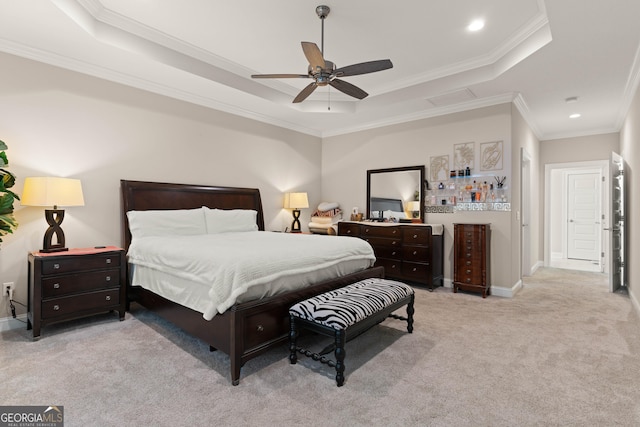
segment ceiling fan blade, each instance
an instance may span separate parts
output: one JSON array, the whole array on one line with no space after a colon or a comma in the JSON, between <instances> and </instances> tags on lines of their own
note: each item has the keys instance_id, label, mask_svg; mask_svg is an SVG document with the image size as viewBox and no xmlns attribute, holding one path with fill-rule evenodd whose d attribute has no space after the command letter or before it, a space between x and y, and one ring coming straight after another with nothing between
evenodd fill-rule
<instances>
[{"instance_id":1,"label":"ceiling fan blade","mask_svg":"<svg viewBox=\"0 0 640 427\"><path fill-rule=\"evenodd\" d=\"M296 97L293 101L293 103L299 103L305 100L317 87L317 85L315 81L314 82L305 87Z\"/></svg>"},{"instance_id":2,"label":"ceiling fan blade","mask_svg":"<svg viewBox=\"0 0 640 427\"><path fill-rule=\"evenodd\" d=\"M311 42L301 42L302 48L305 55L309 63L311 68L315 71L321 70L326 68L325 60L324 59L322 53L316 44Z\"/></svg>"},{"instance_id":3,"label":"ceiling fan blade","mask_svg":"<svg viewBox=\"0 0 640 427\"><path fill-rule=\"evenodd\" d=\"M354 97L358 99L363 99L369 95L366 92L354 85L342 80L338 79L333 80L328 83L336 89L350 96Z\"/></svg>"},{"instance_id":4,"label":"ceiling fan blade","mask_svg":"<svg viewBox=\"0 0 640 427\"><path fill-rule=\"evenodd\" d=\"M304 75L296 74L255 74L250 76L253 78L310 78L309 74Z\"/></svg>"},{"instance_id":5,"label":"ceiling fan blade","mask_svg":"<svg viewBox=\"0 0 640 427\"><path fill-rule=\"evenodd\" d=\"M360 63L347 66L336 69L332 74L338 77L351 76L365 74L384 70L392 68L393 66L392 62L388 59L380 60Z\"/></svg>"}]
</instances>

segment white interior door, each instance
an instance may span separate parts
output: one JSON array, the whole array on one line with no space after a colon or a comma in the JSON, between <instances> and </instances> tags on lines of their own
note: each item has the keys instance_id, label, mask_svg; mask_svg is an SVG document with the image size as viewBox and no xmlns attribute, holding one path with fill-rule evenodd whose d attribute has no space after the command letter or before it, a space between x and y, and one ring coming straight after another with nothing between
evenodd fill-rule
<instances>
[{"instance_id":1,"label":"white interior door","mask_svg":"<svg viewBox=\"0 0 640 427\"><path fill-rule=\"evenodd\" d=\"M531 275L532 266L531 265L531 252L530 248L531 244L530 231L531 211L530 172L531 157L526 150L522 148L521 168L522 174L521 183L522 187L521 190L522 222L521 227L522 231L521 242L522 246L521 250L522 256L521 264L522 268L522 275Z\"/></svg>"},{"instance_id":2,"label":"white interior door","mask_svg":"<svg viewBox=\"0 0 640 427\"><path fill-rule=\"evenodd\" d=\"M609 231L609 245L611 252L609 274L610 291L614 292L623 286L626 286L625 267L625 197L624 174L624 163L622 157L612 151L610 169L611 200L610 209L610 225L607 231Z\"/></svg>"},{"instance_id":3,"label":"white interior door","mask_svg":"<svg viewBox=\"0 0 640 427\"><path fill-rule=\"evenodd\" d=\"M600 191L601 174L593 173L567 173L567 180L568 189L567 194L567 258L572 259L578 259L599 262L600 258L601 226L600 199L601 189Z\"/></svg>"}]
</instances>

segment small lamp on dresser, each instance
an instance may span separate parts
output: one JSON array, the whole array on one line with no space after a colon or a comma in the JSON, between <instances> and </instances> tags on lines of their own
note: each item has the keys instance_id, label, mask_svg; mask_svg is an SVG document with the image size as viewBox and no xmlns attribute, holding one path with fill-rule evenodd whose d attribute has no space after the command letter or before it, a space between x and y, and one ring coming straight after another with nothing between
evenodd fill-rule
<instances>
[{"instance_id":1,"label":"small lamp on dresser","mask_svg":"<svg viewBox=\"0 0 640 427\"><path fill-rule=\"evenodd\" d=\"M65 238L64 233L61 227L64 217L64 209L58 209L58 206L84 206L84 199L80 180L67 178L55 177L29 177L25 179L23 191L21 198L21 204L25 206L40 206L53 207L53 209L45 209L45 218L49 226L45 233L43 241L43 248L39 251L44 253L64 251L69 250L65 246ZM52 243L55 234L57 243Z\"/></svg>"},{"instance_id":2,"label":"small lamp on dresser","mask_svg":"<svg viewBox=\"0 0 640 427\"><path fill-rule=\"evenodd\" d=\"M291 233L301 233L301 227L299 219L300 215L300 209L309 207L307 193L305 192L294 192L290 193L285 193L284 208L293 210L293 221L291 229Z\"/></svg>"}]
</instances>

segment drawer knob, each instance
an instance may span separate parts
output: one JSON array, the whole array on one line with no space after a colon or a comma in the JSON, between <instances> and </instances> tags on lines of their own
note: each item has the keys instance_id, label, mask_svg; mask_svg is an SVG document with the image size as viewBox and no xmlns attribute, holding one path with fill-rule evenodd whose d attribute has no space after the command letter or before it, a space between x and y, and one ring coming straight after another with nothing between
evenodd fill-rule
<instances>
[{"instance_id":1,"label":"drawer knob","mask_svg":"<svg viewBox=\"0 0 640 427\"><path fill-rule=\"evenodd\" d=\"M111 296L107 295L105 299L107 300L105 301L110 301L111 300Z\"/></svg>"},{"instance_id":2,"label":"drawer knob","mask_svg":"<svg viewBox=\"0 0 640 427\"><path fill-rule=\"evenodd\" d=\"M471 261L466 261L466 265L471 265Z\"/></svg>"},{"instance_id":3,"label":"drawer knob","mask_svg":"<svg viewBox=\"0 0 640 427\"><path fill-rule=\"evenodd\" d=\"M351 234L351 230L347 230L346 234L347 232L347 234Z\"/></svg>"},{"instance_id":4,"label":"drawer knob","mask_svg":"<svg viewBox=\"0 0 640 427\"><path fill-rule=\"evenodd\" d=\"M417 270L417 269L415 266L412 270L412 272L416 272Z\"/></svg>"},{"instance_id":5,"label":"drawer knob","mask_svg":"<svg viewBox=\"0 0 640 427\"><path fill-rule=\"evenodd\" d=\"M417 251L414 250L413 253L413 255L417 255Z\"/></svg>"},{"instance_id":6,"label":"drawer knob","mask_svg":"<svg viewBox=\"0 0 640 427\"><path fill-rule=\"evenodd\" d=\"M467 269L466 272L468 274L472 273L471 272L471 270Z\"/></svg>"},{"instance_id":7,"label":"drawer knob","mask_svg":"<svg viewBox=\"0 0 640 427\"><path fill-rule=\"evenodd\" d=\"M107 258L106 261L107 264L111 264L111 259L109 258Z\"/></svg>"},{"instance_id":8,"label":"drawer knob","mask_svg":"<svg viewBox=\"0 0 640 427\"><path fill-rule=\"evenodd\" d=\"M466 257L470 258L472 256L470 255L472 254L468 253L467 252Z\"/></svg>"},{"instance_id":9,"label":"drawer knob","mask_svg":"<svg viewBox=\"0 0 640 427\"><path fill-rule=\"evenodd\" d=\"M106 276L105 280L107 281L107 282L111 280L111 277L110 276Z\"/></svg>"},{"instance_id":10,"label":"drawer knob","mask_svg":"<svg viewBox=\"0 0 640 427\"><path fill-rule=\"evenodd\" d=\"M256 329L257 329L258 332L260 332L264 331L264 329L263 325L258 325Z\"/></svg>"},{"instance_id":11,"label":"drawer knob","mask_svg":"<svg viewBox=\"0 0 640 427\"><path fill-rule=\"evenodd\" d=\"M396 267L396 266L394 263L391 267L391 269L395 269Z\"/></svg>"},{"instance_id":12,"label":"drawer knob","mask_svg":"<svg viewBox=\"0 0 640 427\"><path fill-rule=\"evenodd\" d=\"M58 269L60 268L60 265L57 263L53 265L53 268L57 270Z\"/></svg>"},{"instance_id":13,"label":"drawer knob","mask_svg":"<svg viewBox=\"0 0 640 427\"><path fill-rule=\"evenodd\" d=\"M58 311L60 309L59 305L54 305L53 308L54 311Z\"/></svg>"},{"instance_id":14,"label":"drawer knob","mask_svg":"<svg viewBox=\"0 0 640 427\"><path fill-rule=\"evenodd\" d=\"M394 256L398 253L396 251L392 251L392 256Z\"/></svg>"},{"instance_id":15,"label":"drawer knob","mask_svg":"<svg viewBox=\"0 0 640 427\"><path fill-rule=\"evenodd\" d=\"M397 243L396 241L393 241L392 244L393 245L395 246Z\"/></svg>"},{"instance_id":16,"label":"drawer knob","mask_svg":"<svg viewBox=\"0 0 640 427\"><path fill-rule=\"evenodd\" d=\"M60 288L60 284L59 283L55 283L53 286L54 289L58 289Z\"/></svg>"},{"instance_id":17,"label":"drawer knob","mask_svg":"<svg viewBox=\"0 0 640 427\"><path fill-rule=\"evenodd\" d=\"M467 283L470 283L471 281L470 277L469 279L468 277L466 280Z\"/></svg>"},{"instance_id":18,"label":"drawer knob","mask_svg":"<svg viewBox=\"0 0 640 427\"><path fill-rule=\"evenodd\" d=\"M416 235L415 233L413 236L414 239L417 239L418 237L417 233Z\"/></svg>"},{"instance_id":19,"label":"drawer knob","mask_svg":"<svg viewBox=\"0 0 640 427\"><path fill-rule=\"evenodd\" d=\"M394 229L393 231L392 229L392 234L396 234L397 232L398 231Z\"/></svg>"}]
</instances>

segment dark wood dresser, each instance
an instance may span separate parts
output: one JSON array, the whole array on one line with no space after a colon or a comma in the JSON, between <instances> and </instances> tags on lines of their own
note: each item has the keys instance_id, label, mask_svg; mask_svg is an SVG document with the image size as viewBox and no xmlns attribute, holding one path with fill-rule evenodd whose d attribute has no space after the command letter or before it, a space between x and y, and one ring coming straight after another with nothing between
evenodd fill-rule
<instances>
[{"instance_id":1,"label":"dark wood dresser","mask_svg":"<svg viewBox=\"0 0 640 427\"><path fill-rule=\"evenodd\" d=\"M490 224L466 224L456 223L454 226L454 272L453 291L456 292L459 288L465 290L477 292L481 292L483 298L490 294Z\"/></svg>"},{"instance_id":2,"label":"dark wood dresser","mask_svg":"<svg viewBox=\"0 0 640 427\"><path fill-rule=\"evenodd\" d=\"M443 284L444 242L444 232L437 234L433 234L433 226L426 224L417 224L357 222L343 221L338 224L338 235L357 237L365 240L370 243L374 250L376 257L376 266L383 266L385 270L385 277L427 287L431 290Z\"/></svg>"},{"instance_id":3,"label":"dark wood dresser","mask_svg":"<svg viewBox=\"0 0 640 427\"><path fill-rule=\"evenodd\" d=\"M28 316L27 329L33 329L33 338L37 339L40 335L42 327L50 323L58 322L108 311L118 311L120 320L124 320L126 301L126 267L124 250L115 246L106 248L70 249L69 251L45 254L33 252L28 255Z\"/></svg>"}]
</instances>

